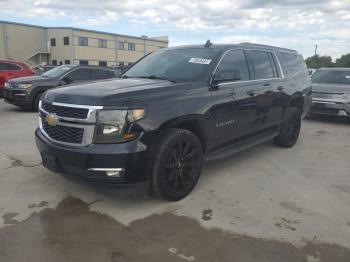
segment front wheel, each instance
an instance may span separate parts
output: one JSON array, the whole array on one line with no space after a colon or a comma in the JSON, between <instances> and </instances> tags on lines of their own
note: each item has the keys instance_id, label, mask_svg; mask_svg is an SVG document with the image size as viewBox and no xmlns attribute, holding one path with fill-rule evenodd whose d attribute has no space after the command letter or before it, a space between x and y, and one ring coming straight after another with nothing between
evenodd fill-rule
<instances>
[{"instance_id":1,"label":"front wheel","mask_svg":"<svg viewBox=\"0 0 350 262\"><path fill-rule=\"evenodd\" d=\"M160 138L154 151L155 152L151 170L152 180L151 184L153 193L157 196L172 201L176 201L180 200L189 194L193 189L197 183L200 176L203 156L203 152L201 144L199 140L192 132L181 129L168 129Z\"/></svg>"},{"instance_id":2,"label":"front wheel","mask_svg":"<svg viewBox=\"0 0 350 262\"><path fill-rule=\"evenodd\" d=\"M289 148L294 146L296 143L298 139L300 133L301 125L301 117L302 113L301 112L298 108L294 107L291 107L287 109L285 122L282 124L281 128L280 133L274 140L275 144L276 144L280 146Z\"/></svg>"},{"instance_id":3,"label":"front wheel","mask_svg":"<svg viewBox=\"0 0 350 262\"><path fill-rule=\"evenodd\" d=\"M42 93L38 93L35 97L33 105L33 108L32 109L37 112L39 111L39 102L42 96L43 96L43 91Z\"/></svg>"}]
</instances>

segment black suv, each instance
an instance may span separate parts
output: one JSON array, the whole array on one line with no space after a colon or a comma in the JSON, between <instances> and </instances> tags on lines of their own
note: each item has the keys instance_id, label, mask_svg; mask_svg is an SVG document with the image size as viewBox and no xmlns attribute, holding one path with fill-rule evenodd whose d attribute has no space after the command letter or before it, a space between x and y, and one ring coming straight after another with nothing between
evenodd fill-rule
<instances>
[{"instance_id":1,"label":"black suv","mask_svg":"<svg viewBox=\"0 0 350 262\"><path fill-rule=\"evenodd\" d=\"M120 72L116 70L113 70L101 67L77 65L63 65L54 68L46 72L39 76L22 77L13 79L7 82L3 91L3 95L6 102L16 105L25 109L38 110L39 100L43 93L49 89L70 84L83 83L85 82L118 77L120 76Z\"/></svg>"},{"instance_id":2,"label":"black suv","mask_svg":"<svg viewBox=\"0 0 350 262\"><path fill-rule=\"evenodd\" d=\"M292 147L298 139L303 115L307 113L311 104L311 81L302 56L295 51L275 47L251 44L225 45L212 45L210 42L203 46L190 46L162 49L146 56L125 72L120 79L52 90L43 95L40 107L40 126L36 132L36 144L41 154L44 166L53 171L80 176L92 181L98 181L112 183L131 183L149 180L151 189L157 196L170 200L180 200L192 191L199 178L203 161L224 157L241 150L273 138L276 144L285 147Z\"/></svg>"}]
</instances>

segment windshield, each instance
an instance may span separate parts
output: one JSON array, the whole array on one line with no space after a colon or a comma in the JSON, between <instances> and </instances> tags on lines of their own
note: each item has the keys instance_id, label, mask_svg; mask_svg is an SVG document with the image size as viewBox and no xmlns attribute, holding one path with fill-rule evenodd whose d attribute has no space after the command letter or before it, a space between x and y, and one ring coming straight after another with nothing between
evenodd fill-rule
<instances>
[{"instance_id":1,"label":"windshield","mask_svg":"<svg viewBox=\"0 0 350 262\"><path fill-rule=\"evenodd\" d=\"M350 85L350 71L342 70L336 71L338 70L319 70L313 75L312 79L312 83L320 83L339 84L343 84Z\"/></svg>"},{"instance_id":2,"label":"windshield","mask_svg":"<svg viewBox=\"0 0 350 262\"><path fill-rule=\"evenodd\" d=\"M67 72L71 69L72 69L72 66L63 65L54 68L48 71L43 74L42 75L42 76L47 77L55 78L60 76Z\"/></svg>"},{"instance_id":3,"label":"windshield","mask_svg":"<svg viewBox=\"0 0 350 262\"><path fill-rule=\"evenodd\" d=\"M213 60L216 56L218 50L205 48L189 48L187 49L169 49L156 51L145 57L123 74L122 78L140 78L163 79L175 82L191 82L200 80L201 78L208 69Z\"/></svg>"}]
</instances>

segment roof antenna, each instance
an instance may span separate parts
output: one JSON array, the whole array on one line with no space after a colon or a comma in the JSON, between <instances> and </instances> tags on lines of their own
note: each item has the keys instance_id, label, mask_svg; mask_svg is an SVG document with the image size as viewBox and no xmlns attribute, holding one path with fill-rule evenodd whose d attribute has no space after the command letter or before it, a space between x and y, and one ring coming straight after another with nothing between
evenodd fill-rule
<instances>
[{"instance_id":1,"label":"roof antenna","mask_svg":"<svg viewBox=\"0 0 350 262\"><path fill-rule=\"evenodd\" d=\"M211 40L207 40L204 46L204 47L208 48L212 46L214 44L209 41Z\"/></svg>"}]
</instances>

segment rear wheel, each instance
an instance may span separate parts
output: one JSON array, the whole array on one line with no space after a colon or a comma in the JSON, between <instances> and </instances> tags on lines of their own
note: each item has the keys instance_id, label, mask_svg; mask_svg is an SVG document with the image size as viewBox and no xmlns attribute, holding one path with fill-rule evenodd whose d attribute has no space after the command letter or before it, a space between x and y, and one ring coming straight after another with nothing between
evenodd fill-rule
<instances>
[{"instance_id":1,"label":"rear wheel","mask_svg":"<svg viewBox=\"0 0 350 262\"><path fill-rule=\"evenodd\" d=\"M298 139L300 133L301 125L301 117L302 113L301 112L298 108L294 107L291 107L287 109L286 118L285 122L282 124L281 128L280 133L274 140L275 144L279 145L280 146L290 148L288 147L293 147L296 143Z\"/></svg>"},{"instance_id":2,"label":"rear wheel","mask_svg":"<svg viewBox=\"0 0 350 262\"><path fill-rule=\"evenodd\" d=\"M176 201L181 199L188 195L193 189L197 183L201 172L203 153L201 144L197 137L192 132L181 129L169 129L163 134L154 150L155 153L151 170L152 180L151 184L153 193L157 196L172 201Z\"/></svg>"}]
</instances>

